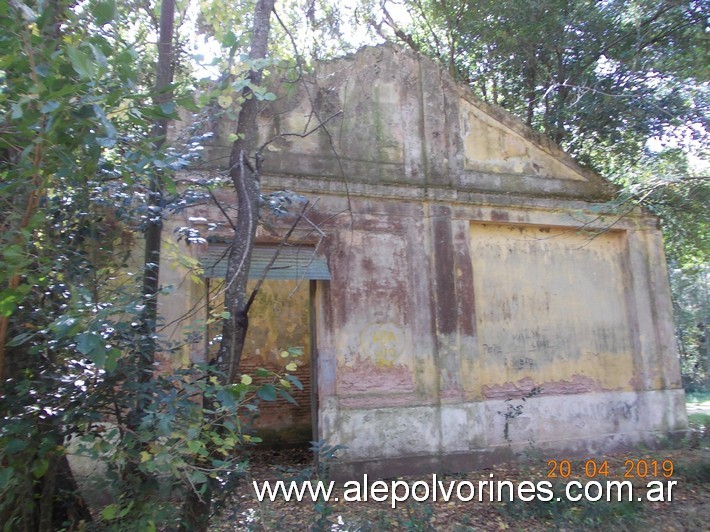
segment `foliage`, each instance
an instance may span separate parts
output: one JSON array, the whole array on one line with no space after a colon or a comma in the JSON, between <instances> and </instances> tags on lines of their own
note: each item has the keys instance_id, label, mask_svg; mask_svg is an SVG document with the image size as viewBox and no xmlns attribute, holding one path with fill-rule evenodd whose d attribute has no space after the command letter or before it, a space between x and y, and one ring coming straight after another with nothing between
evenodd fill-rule
<instances>
[{"instance_id":1,"label":"foliage","mask_svg":"<svg viewBox=\"0 0 710 532\"><path fill-rule=\"evenodd\" d=\"M710 324L709 292L710 288L709 279L710 272L707 267L700 266L695 268L671 268L670 275L676 325L676 335L681 361L681 368L685 386L687 391L702 390L707 390L707 385L710 379L710 339L708 335L708 324Z\"/></svg>"},{"instance_id":2,"label":"foliage","mask_svg":"<svg viewBox=\"0 0 710 532\"><path fill-rule=\"evenodd\" d=\"M639 524L643 507L636 501L608 501L603 499L596 501L588 501L583 497L578 501L574 502L563 497L544 502L537 499L525 502L518 499L511 501L505 500L500 504L498 511L505 516L518 519L528 519L532 518L553 523L557 527L589 530L611 526L635 529ZM557 493L564 492L564 487L558 484L553 486L553 491Z\"/></svg>"},{"instance_id":3,"label":"foliage","mask_svg":"<svg viewBox=\"0 0 710 532\"><path fill-rule=\"evenodd\" d=\"M686 399L687 403L697 403L710 402L710 391L688 391L686 394Z\"/></svg>"},{"instance_id":4,"label":"foliage","mask_svg":"<svg viewBox=\"0 0 710 532\"><path fill-rule=\"evenodd\" d=\"M584 0L512 0L500 1L480 0L470 3L415 0L409 3L414 20L410 30L417 45L445 62L455 76L467 82L485 100L502 106L544 132L578 156L585 156L590 149L601 144L607 152L623 153L629 149L631 137L640 137L640 144L633 153L638 154L647 138L664 133L668 127L702 122L707 95L702 85L707 79L707 51L701 45L705 28L704 14L708 6L701 1L673 2L591 2Z\"/></svg>"},{"instance_id":5,"label":"foliage","mask_svg":"<svg viewBox=\"0 0 710 532\"><path fill-rule=\"evenodd\" d=\"M289 399L288 387L301 385L292 375L259 370L260 385L245 375L238 384L225 384L223 375L208 366L170 371L168 358L160 375L141 363L147 338L141 325L144 303L141 295L142 273L130 253L143 230L168 209L184 209L206 195L190 190L182 196L166 171L186 165L198 147L192 138L185 149L156 149L155 120L176 117L177 102L189 103L189 99L161 102L151 95L150 56L127 36L131 27L141 35L151 34L150 21L141 20L143 31L132 26L138 16L109 0L95 0L82 3L1 2L0 13L6 22L0 41L0 185L3 201L1 212L0 324L3 361L0 395L0 519L5 530L74 528L93 519L96 527L119 529L153 529L182 523L187 517L174 509L190 494L202 495L210 482L224 482L242 467L235 451L257 440L249 436L249 421L258 400ZM107 493L114 501L94 500L93 517L82 498L67 458L71 454L104 464L106 485L96 485L88 493ZM155 202L148 202L149 183L158 175L168 191ZM167 355L179 345L164 345L161 350Z\"/></svg>"},{"instance_id":6,"label":"foliage","mask_svg":"<svg viewBox=\"0 0 710 532\"><path fill-rule=\"evenodd\" d=\"M152 529L190 522L190 506L181 515L173 509L186 499L211 500L215 487L226 486L243 468L237 451L251 442L247 420L259 400L289 399L288 386L301 386L288 372L261 372L232 385L224 370L202 367L169 371L167 358L159 375L140 363L146 345L155 339L140 326L145 303L141 296L142 272L129 253L144 230L168 209L183 209L208 196L213 183L198 183L181 194L168 172L186 166L199 142L188 138L186 149L160 148L152 126L158 120L177 117L178 104L191 105L191 96L165 101L153 94L157 5L149 2L0 0L5 32L0 37L0 190L2 194L0 246L0 417L0 520L6 530L71 528L91 519L67 464L71 452L104 463L109 493L114 499L93 516L99 528ZM412 29L416 45L440 57L486 99L505 106L560 141L580 157L622 182L634 200L641 199L662 216L664 226L682 242L671 253L684 277L707 262L706 219L700 206L708 197L707 183L688 169L687 145L658 155L647 150L649 137L663 142L675 134L702 148L707 67L697 22L706 7L703 2L632 3L543 0L509 2L479 1L474 7L436 2L413 3L421 16ZM199 21L226 51L222 78L204 94L204 102L226 114L257 108L255 102L275 99L261 80L278 74L293 82L312 59L331 55L340 48L324 36L341 35L340 7L328 2L291 3L279 8L272 54L247 54L254 41L252 3L230 4L203 2ZM188 72L187 2L179 2L175 66L179 79ZM258 175L258 157L247 135L256 129L246 124L233 135L235 159L252 159ZM700 312L688 295L683 300L690 325ZM193 90L190 80L170 86L177 94ZM166 189L155 199L150 184L159 178ZM273 201L254 190L253 205ZM231 168L249 177L248 164L231 164ZM328 524L330 509L320 508L320 524ZM685 358L690 362L701 359L700 346ZM699 337L699 328L687 327L688 338ZM165 345L166 355L182 346Z\"/></svg>"}]
</instances>

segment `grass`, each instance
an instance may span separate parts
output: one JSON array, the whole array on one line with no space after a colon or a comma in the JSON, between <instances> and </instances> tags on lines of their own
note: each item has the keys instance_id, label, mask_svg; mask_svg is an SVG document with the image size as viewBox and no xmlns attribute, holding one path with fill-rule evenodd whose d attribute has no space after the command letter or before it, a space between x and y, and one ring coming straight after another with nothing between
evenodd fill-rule
<instances>
[{"instance_id":1,"label":"grass","mask_svg":"<svg viewBox=\"0 0 710 532\"><path fill-rule=\"evenodd\" d=\"M691 427L695 425L702 427L702 426L706 427L710 426L710 414L704 413L694 413L688 415L688 420Z\"/></svg>"}]
</instances>

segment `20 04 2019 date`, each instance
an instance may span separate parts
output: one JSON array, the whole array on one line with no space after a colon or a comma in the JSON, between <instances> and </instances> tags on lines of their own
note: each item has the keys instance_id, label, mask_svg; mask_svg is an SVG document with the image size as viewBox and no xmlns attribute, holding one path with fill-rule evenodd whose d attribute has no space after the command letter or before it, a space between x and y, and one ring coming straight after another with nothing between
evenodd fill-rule
<instances>
[{"instance_id":1,"label":"20 04 2019 date","mask_svg":"<svg viewBox=\"0 0 710 532\"><path fill-rule=\"evenodd\" d=\"M592 459L587 460L576 469L570 460L564 459L560 460L550 459L547 463L548 470L546 478L559 478L564 479L574 476L583 476L587 478L606 477L610 475L608 460L599 461ZM674 470L673 460L626 459L624 463L623 478L630 479L638 478L659 477L668 478L672 477Z\"/></svg>"}]
</instances>

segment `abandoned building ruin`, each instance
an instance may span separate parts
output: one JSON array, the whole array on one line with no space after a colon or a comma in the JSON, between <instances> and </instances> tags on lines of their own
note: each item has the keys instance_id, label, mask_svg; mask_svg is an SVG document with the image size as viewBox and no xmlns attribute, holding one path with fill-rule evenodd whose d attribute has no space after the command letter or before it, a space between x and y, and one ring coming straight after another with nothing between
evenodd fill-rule
<instances>
[{"instance_id":1,"label":"abandoned building ruin","mask_svg":"<svg viewBox=\"0 0 710 532\"><path fill-rule=\"evenodd\" d=\"M571 160L559 147L501 109L481 102L432 61L395 45L364 48L351 57L323 63L275 101L265 103L259 119L261 139L273 141L266 147L262 187L267 191L288 190L309 199L308 223L300 223L271 271L251 315L242 371L282 365L279 353L291 346L304 348L297 374L305 386L296 408L283 402L264 406L259 427L281 442L320 440L345 446L337 474L351 477L364 471L381 475L471 469L532 446L549 453L599 453L651 442L686 428L687 422L672 320L672 309L661 235L656 218L637 209L620 217L607 209L616 194L607 181ZM225 277L224 250L231 231L217 206L202 206L168 219L163 237L202 264L204 283L192 282L181 265L161 268L161 284L175 288L159 302L165 324L199 306ZM258 279L294 218L270 217L260 230L249 277ZM227 164L233 123L226 119L217 123L203 161L215 171ZM175 243L174 227L191 225L210 237L208 245L190 246ZM209 338L185 348L182 362L206 360L210 351ZM185 333L183 321L164 332L174 339ZM224 203L234 203L232 190L216 194ZM196 327L206 314L203 309L191 319ZM310 131L328 121L308 136L280 135Z\"/></svg>"}]
</instances>

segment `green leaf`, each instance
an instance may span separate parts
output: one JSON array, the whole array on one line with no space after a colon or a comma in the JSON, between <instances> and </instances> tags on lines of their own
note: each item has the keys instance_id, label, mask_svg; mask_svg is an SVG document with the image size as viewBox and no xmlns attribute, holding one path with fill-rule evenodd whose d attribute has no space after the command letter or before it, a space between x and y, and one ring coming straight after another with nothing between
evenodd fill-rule
<instances>
[{"instance_id":1,"label":"green leaf","mask_svg":"<svg viewBox=\"0 0 710 532\"><path fill-rule=\"evenodd\" d=\"M85 332L87 333L82 333L77 336L77 350L84 355L88 356L93 352L102 341L100 336L93 332Z\"/></svg>"},{"instance_id":2,"label":"green leaf","mask_svg":"<svg viewBox=\"0 0 710 532\"><path fill-rule=\"evenodd\" d=\"M231 48L237 44L238 40L236 34L231 30L230 29L224 37L222 43L226 48Z\"/></svg>"},{"instance_id":3,"label":"green leaf","mask_svg":"<svg viewBox=\"0 0 710 532\"><path fill-rule=\"evenodd\" d=\"M3 260L11 263L15 264L19 262L25 257L25 253L22 246L15 244L11 244L3 249Z\"/></svg>"},{"instance_id":4,"label":"green leaf","mask_svg":"<svg viewBox=\"0 0 710 532\"><path fill-rule=\"evenodd\" d=\"M124 507L120 512L119 514L118 514L120 518L122 518L126 517L133 507L134 505L134 501L132 501Z\"/></svg>"},{"instance_id":5,"label":"green leaf","mask_svg":"<svg viewBox=\"0 0 710 532\"><path fill-rule=\"evenodd\" d=\"M299 390L303 390L303 385L298 378L294 375L285 375L285 379L289 381L293 386Z\"/></svg>"},{"instance_id":6,"label":"green leaf","mask_svg":"<svg viewBox=\"0 0 710 532\"><path fill-rule=\"evenodd\" d=\"M28 442L24 440L12 439L5 446L4 450L5 454L14 454L24 450L28 447Z\"/></svg>"},{"instance_id":7,"label":"green leaf","mask_svg":"<svg viewBox=\"0 0 710 532\"><path fill-rule=\"evenodd\" d=\"M250 385L248 385L241 383L229 385L227 389L232 395L235 399L240 400L246 392L248 392L250 388Z\"/></svg>"},{"instance_id":8,"label":"green leaf","mask_svg":"<svg viewBox=\"0 0 710 532\"><path fill-rule=\"evenodd\" d=\"M9 484L12 478L15 473L14 469L11 467L6 467L0 470L0 485L7 487Z\"/></svg>"},{"instance_id":9,"label":"green leaf","mask_svg":"<svg viewBox=\"0 0 710 532\"><path fill-rule=\"evenodd\" d=\"M41 107L40 111L42 114L46 114L50 113L54 111L60 107L60 103L56 101L48 101Z\"/></svg>"},{"instance_id":10,"label":"green leaf","mask_svg":"<svg viewBox=\"0 0 710 532\"><path fill-rule=\"evenodd\" d=\"M175 113L176 109L176 102L171 101L160 104L160 109L164 116L172 118L178 118Z\"/></svg>"},{"instance_id":11,"label":"green leaf","mask_svg":"<svg viewBox=\"0 0 710 532\"><path fill-rule=\"evenodd\" d=\"M285 399L290 403L297 406L298 404L296 401L289 393L282 389L277 389L278 395L279 395Z\"/></svg>"},{"instance_id":12,"label":"green leaf","mask_svg":"<svg viewBox=\"0 0 710 532\"><path fill-rule=\"evenodd\" d=\"M202 441L198 440L190 440L187 444L188 448L192 453L196 454L200 452L204 447L204 445Z\"/></svg>"},{"instance_id":13,"label":"green leaf","mask_svg":"<svg viewBox=\"0 0 710 532\"><path fill-rule=\"evenodd\" d=\"M228 95L220 95L217 100L219 106L223 108L227 108L231 106L233 101L233 100L232 96Z\"/></svg>"},{"instance_id":14,"label":"green leaf","mask_svg":"<svg viewBox=\"0 0 710 532\"><path fill-rule=\"evenodd\" d=\"M73 68L83 79L92 79L96 73L96 66L92 61L89 56L77 48L72 46L67 46L67 52Z\"/></svg>"},{"instance_id":15,"label":"green leaf","mask_svg":"<svg viewBox=\"0 0 710 532\"><path fill-rule=\"evenodd\" d=\"M88 332L77 335L76 343L78 351L92 360L95 364L101 368L105 367L106 355L106 349L104 340L99 334L92 332Z\"/></svg>"},{"instance_id":16,"label":"green leaf","mask_svg":"<svg viewBox=\"0 0 710 532\"><path fill-rule=\"evenodd\" d=\"M208 480L208 478L203 472L199 471L193 471L189 473L189 476L193 484L198 485L206 483Z\"/></svg>"},{"instance_id":17,"label":"green leaf","mask_svg":"<svg viewBox=\"0 0 710 532\"><path fill-rule=\"evenodd\" d=\"M227 389L221 389L216 394L216 398L219 402L222 408L231 409L235 408L235 398L231 390Z\"/></svg>"},{"instance_id":18,"label":"green leaf","mask_svg":"<svg viewBox=\"0 0 710 532\"><path fill-rule=\"evenodd\" d=\"M1 292L0 293L0 315L7 317L11 316L17 307L20 298L18 296L14 291L6 290Z\"/></svg>"},{"instance_id":19,"label":"green leaf","mask_svg":"<svg viewBox=\"0 0 710 532\"><path fill-rule=\"evenodd\" d=\"M104 68L108 68L109 64L107 58L103 52L100 47L96 46L97 45L89 44L92 51L93 56L95 60L98 65Z\"/></svg>"},{"instance_id":20,"label":"green leaf","mask_svg":"<svg viewBox=\"0 0 710 532\"><path fill-rule=\"evenodd\" d=\"M33 462L32 472L34 477L38 479L44 476L47 471L49 467L49 460L45 459L40 459Z\"/></svg>"},{"instance_id":21,"label":"green leaf","mask_svg":"<svg viewBox=\"0 0 710 532\"><path fill-rule=\"evenodd\" d=\"M108 520L113 520L116 516L120 507L116 504L111 504L103 509L101 513L102 518Z\"/></svg>"},{"instance_id":22,"label":"green leaf","mask_svg":"<svg viewBox=\"0 0 710 532\"><path fill-rule=\"evenodd\" d=\"M116 12L116 5L115 0L102 0L95 3L92 7L92 11L95 17L96 24L100 26L109 23L114 19Z\"/></svg>"},{"instance_id":23,"label":"green leaf","mask_svg":"<svg viewBox=\"0 0 710 532\"><path fill-rule=\"evenodd\" d=\"M14 103L12 106L12 110L11 117L13 120L17 120L21 119L24 113L21 105L18 101L18 103Z\"/></svg>"},{"instance_id":24,"label":"green leaf","mask_svg":"<svg viewBox=\"0 0 710 532\"><path fill-rule=\"evenodd\" d=\"M117 362L120 357L122 353L120 349L112 348L108 350L104 368L106 371L111 372L115 371L117 367Z\"/></svg>"},{"instance_id":25,"label":"green leaf","mask_svg":"<svg viewBox=\"0 0 710 532\"><path fill-rule=\"evenodd\" d=\"M303 347L297 346L299 347L289 347L288 350L291 356L303 356Z\"/></svg>"},{"instance_id":26,"label":"green leaf","mask_svg":"<svg viewBox=\"0 0 710 532\"><path fill-rule=\"evenodd\" d=\"M275 401L277 398L277 390L273 385L269 384L265 384L257 390L257 396L263 400L268 401Z\"/></svg>"},{"instance_id":27,"label":"green leaf","mask_svg":"<svg viewBox=\"0 0 710 532\"><path fill-rule=\"evenodd\" d=\"M53 322L49 327L54 332L57 339L62 339L68 336L71 336L76 333L81 326L77 319L69 316L62 316Z\"/></svg>"},{"instance_id":28,"label":"green leaf","mask_svg":"<svg viewBox=\"0 0 710 532\"><path fill-rule=\"evenodd\" d=\"M175 180L171 179L167 176L163 176L163 178L162 182L165 187L165 188L169 193L174 195L178 195L179 191L176 183Z\"/></svg>"},{"instance_id":29,"label":"green leaf","mask_svg":"<svg viewBox=\"0 0 710 532\"><path fill-rule=\"evenodd\" d=\"M191 94L186 95L176 99L176 104L181 107L189 111L198 112L200 108L195 101L195 97Z\"/></svg>"},{"instance_id":30,"label":"green leaf","mask_svg":"<svg viewBox=\"0 0 710 532\"><path fill-rule=\"evenodd\" d=\"M232 83L232 87L234 90L238 92L242 90L249 85L249 79L247 78L241 78Z\"/></svg>"}]
</instances>

